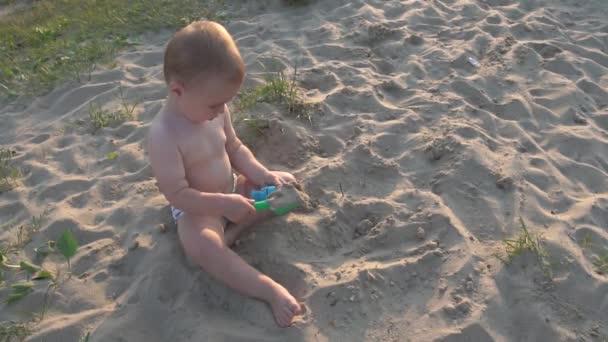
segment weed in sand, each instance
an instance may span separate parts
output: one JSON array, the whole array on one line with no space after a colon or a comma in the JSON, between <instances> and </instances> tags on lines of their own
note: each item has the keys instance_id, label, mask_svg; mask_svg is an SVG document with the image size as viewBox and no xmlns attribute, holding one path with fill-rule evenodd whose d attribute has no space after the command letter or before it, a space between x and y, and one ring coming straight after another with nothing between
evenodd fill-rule
<instances>
[{"instance_id":1,"label":"weed in sand","mask_svg":"<svg viewBox=\"0 0 608 342\"><path fill-rule=\"evenodd\" d=\"M288 114L294 115L299 119L306 119L312 123L312 119L310 111L309 105L302 100L300 93L300 89L297 84L297 74L298 70L296 65L291 79L288 78L283 71L279 71L267 74L265 78L265 83L251 89L246 90L240 94L236 102L236 111L244 111L250 109L255 106L256 103L261 102L280 104L286 105Z\"/></svg>"},{"instance_id":2,"label":"weed in sand","mask_svg":"<svg viewBox=\"0 0 608 342\"><path fill-rule=\"evenodd\" d=\"M581 247L584 249L586 249L592 246L593 245L591 236L588 232L580 241Z\"/></svg>"},{"instance_id":3,"label":"weed in sand","mask_svg":"<svg viewBox=\"0 0 608 342\"><path fill-rule=\"evenodd\" d=\"M596 256L594 261L593 263L596 268L596 272L599 274L608 274L608 252L605 252L604 254Z\"/></svg>"},{"instance_id":4,"label":"weed in sand","mask_svg":"<svg viewBox=\"0 0 608 342\"><path fill-rule=\"evenodd\" d=\"M0 341L5 342L20 341L24 341L31 333L31 331L28 323L10 321L0 322Z\"/></svg>"},{"instance_id":5,"label":"weed in sand","mask_svg":"<svg viewBox=\"0 0 608 342\"><path fill-rule=\"evenodd\" d=\"M119 50L137 43L134 37L144 32L178 28L202 17L216 19L210 8L217 6L216 1L185 0L181 1L149 0L124 1L120 0L42 0L29 3L14 10L0 21L0 95L11 97L22 95L35 95L46 92L65 80L72 79L78 81L90 78L90 74L98 64L110 62Z\"/></svg>"},{"instance_id":6,"label":"weed in sand","mask_svg":"<svg viewBox=\"0 0 608 342\"><path fill-rule=\"evenodd\" d=\"M72 256L74 256L78 248L78 243L73 235L70 230L66 229L57 241L56 246L58 251L63 255L67 262L68 268L68 272L71 277L71 268L70 261Z\"/></svg>"},{"instance_id":7,"label":"weed in sand","mask_svg":"<svg viewBox=\"0 0 608 342\"><path fill-rule=\"evenodd\" d=\"M88 333L80 339L80 342L88 342L90 338L90 332L86 332Z\"/></svg>"},{"instance_id":8,"label":"weed in sand","mask_svg":"<svg viewBox=\"0 0 608 342\"><path fill-rule=\"evenodd\" d=\"M13 165L12 159L16 154L16 152L8 149L0 149L0 193L13 189L17 184L17 180L21 177L22 173L21 170Z\"/></svg>"},{"instance_id":9,"label":"weed in sand","mask_svg":"<svg viewBox=\"0 0 608 342\"><path fill-rule=\"evenodd\" d=\"M50 213L48 206L40 215L36 216L32 216L31 221L29 225L23 225L18 228L17 241L10 244L10 250L17 250L21 249L31 241L33 234L38 232L47 221Z\"/></svg>"},{"instance_id":10,"label":"weed in sand","mask_svg":"<svg viewBox=\"0 0 608 342\"><path fill-rule=\"evenodd\" d=\"M38 321L41 322L44 318L49 306L51 297L63 281L64 281L59 270L54 274L47 270L26 261L21 261L18 265L8 264L8 257L6 249L0 249L0 271L7 269L23 271L28 274L28 281L10 285L11 293L5 301L6 303L10 304L23 298L33 291L33 285L32 281L50 280L45 293L41 311L38 316ZM78 243L70 231L66 229L59 238L57 243L52 245L52 249L55 245L58 251L65 257L68 267L68 280L71 276L70 265L70 260L75 254L79 247ZM5 322L7 327L14 326ZM50 241L47 246L51 247Z\"/></svg>"},{"instance_id":11,"label":"weed in sand","mask_svg":"<svg viewBox=\"0 0 608 342\"><path fill-rule=\"evenodd\" d=\"M121 110L115 111L111 111L104 109L98 104L91 104L89 108L89 119L91 123L91 127L93 132L94 133L103 128L118 124L123 122L131 118L130 112Z\"/></svg>"},{"instance_id":12,"label":"weed in sand","mask_svg":"<svg viewBox=\"0 0 608 342\"><path fill-rule=\"evenodd\" d=\"M514 239L504 239L503 242L505 250L505 254L497 253L493 255L506 264L510 264L514 258L522 254L523 252L528 251L532 252L536 257L543 272L550 278L552 277L551 265L548 259L548 254L541 244L542 234L534 233L530 233L525 224L524 220L520 216L520 227L523 232Z\"/></svg>"},{"instance_id":13,"label":"weed in sand","mask_svg":"<svg viewBox=\"0 0 608 342\"><path fill-rule=\"evenodd\" d=\"M137 107L139 104L139 102L133 102L129 101L125 98L124 91L124 90L121 84L119 87L119 94L118 98L120 101L120 109L117 111L119 112L121 117L132 119L134 117L135 111Z\"/></svg>"},{"instance_id":14,"label":"weed in sand","mask_svg":"<svg viewBox=\"0 0 608 342\"><path fill-rule=\"evenodd\" d=\"M129 101L125 98L122 86L119 86L119 92L117 99L120 105L117 110L112 111L104 109L98 104L91 104L89 108L89 119L93 133L97 132L100 129L118 124L130 120L134 118L135 111L139 103Z\"/></svg>"}]
</instances>

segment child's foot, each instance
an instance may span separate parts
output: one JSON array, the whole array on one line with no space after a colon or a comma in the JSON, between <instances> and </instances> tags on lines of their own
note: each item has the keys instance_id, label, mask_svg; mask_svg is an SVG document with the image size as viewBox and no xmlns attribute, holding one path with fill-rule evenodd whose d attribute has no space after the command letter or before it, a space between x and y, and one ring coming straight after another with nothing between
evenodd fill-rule
<instances>
[{"instance_id":1,"label":"child's foot","mask_svg":"<svg viewBox=\"0 0 608 342\"><path fill-rule=\"evenodd\" d=\"M301 313L302 311L301 307L296 300L284 287L279 284L276 284L274 293L272 297L269 301L271 307L275 318L275 320L280 327L287 327L292 323L293 317Z\"/></svg>"}]
</instances>

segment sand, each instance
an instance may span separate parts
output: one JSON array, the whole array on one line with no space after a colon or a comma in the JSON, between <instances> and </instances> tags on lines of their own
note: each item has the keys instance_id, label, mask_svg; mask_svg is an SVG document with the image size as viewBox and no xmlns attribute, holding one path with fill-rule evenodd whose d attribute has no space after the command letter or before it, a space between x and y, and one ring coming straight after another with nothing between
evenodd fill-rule
<instances>
[{"instance_id":1,"label":"sand","mask_svg":"<svg viewBox=\"0 0 608 342\"><path fill-rule=\"evenodd\" d=\"M608 275L598 273L593 259L608 249L608 2L597 0L501 0L355 1L327 0L291 8L276 2L226 2L227 26L239 45L248 68L247 86L261 83L267 70L289 69L297 60L304 100L314 105L310 121L293 118L279 105L259 104L251 112L269 123L262 136L255 139L254 153L269 167L294 173L317 205L314 210L297 212L260 224L236 249L247 261L285 285L308 309L289 329L277 328L265 304L237 295L186 262L171 220L168 205L155 186L143 147L150 122L159 111L166 95L162 78L162 49L170 33L143 36L144 43L120 54L117 68L98 68L87 83L67 83L46 96L1 107L0 145L16 151L16 162L25 169L19 187L0 195L0 240L14 241L20 227L47 208L48 219L21 256L33 259L33 248L71 228L82 246L72 261L73 277L58 288L46 317L35 329L31 341L74 341L91 331L91 341L599 341L608 338ZM543 234L543 245L550 257L552 278L546 276L532 253L523 253L506 267L493 255L504 250L501 240L518 236L521 216L531 232ZM85 124L91 102L115 109L120 85L127 99L142 101L133 120L92 134ZM26 299L9 306L0 303L0 321L28 319L28 312L39 310L45 288L39 285ZM60 259L52 256L43 264L49 268L64 267ZM116 151L119 157L109 161L105 154ZM468 61L471 56L480 62L477 68Z\"/></svg>"},{"instance_id":2,"label":"sand","mask_svg":"<svg viewBox=\"0 0 608 342\"><path fill-rule=\"evenodd\" d=\"M286 208L294 207L300 210L305 209L310 209L311 206L309 196L296 184L285 184L281 186L268 196L267 202L269 203L271 210L283 210Z\"/></svg>"}]
</instances>

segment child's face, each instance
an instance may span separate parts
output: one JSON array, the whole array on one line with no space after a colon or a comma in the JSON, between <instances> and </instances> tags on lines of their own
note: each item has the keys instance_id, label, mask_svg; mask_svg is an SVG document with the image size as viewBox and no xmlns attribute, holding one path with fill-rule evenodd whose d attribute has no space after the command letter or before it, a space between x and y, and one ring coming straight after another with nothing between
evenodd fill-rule
<instances>
[{"instance_id":1,"label":"child's face","mask_svg":"<svg viewBox=\"0 0 608 342\"><path fill-rule=\"evenodd\" d=\"M199 123L214 119L221 114L225 112L227 103L235 97L241 85L241 82L229 82L219 77L212 77L200 82L193 81L190 85L184 87L182 84L171 84L169 88L176 96L177 100L177 104L181 113L188 119L193 122Z\"/></svg>"}]
</instances>

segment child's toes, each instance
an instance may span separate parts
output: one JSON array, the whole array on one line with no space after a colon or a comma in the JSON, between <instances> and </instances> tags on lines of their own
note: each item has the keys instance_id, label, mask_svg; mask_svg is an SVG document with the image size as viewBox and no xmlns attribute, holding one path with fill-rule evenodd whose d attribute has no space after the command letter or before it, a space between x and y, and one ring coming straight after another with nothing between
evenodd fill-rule
<instances>
[{"instance_id":1,"label":"child's toes","mask_svg":"<svg viewBox=\"0 0 608 342\"><path fill-rule=\"evenodd\" d=\"M291 317L289 313L287 312L282 312L280 316L279 317L278 322L281 327L288 327L291 322Z\"/></svg>"},{"instance_id":2,"label":"child's toes","mask_svg":"<svg viewBox=\"0 0 608 342\"><path fill-rule=\"evenodd\" d=\"M301 313L302 311L302 310L301 306L297 303L290 303L289 308L289 309L293 315L297 315Z\"/></svg>"}]
</instances>

